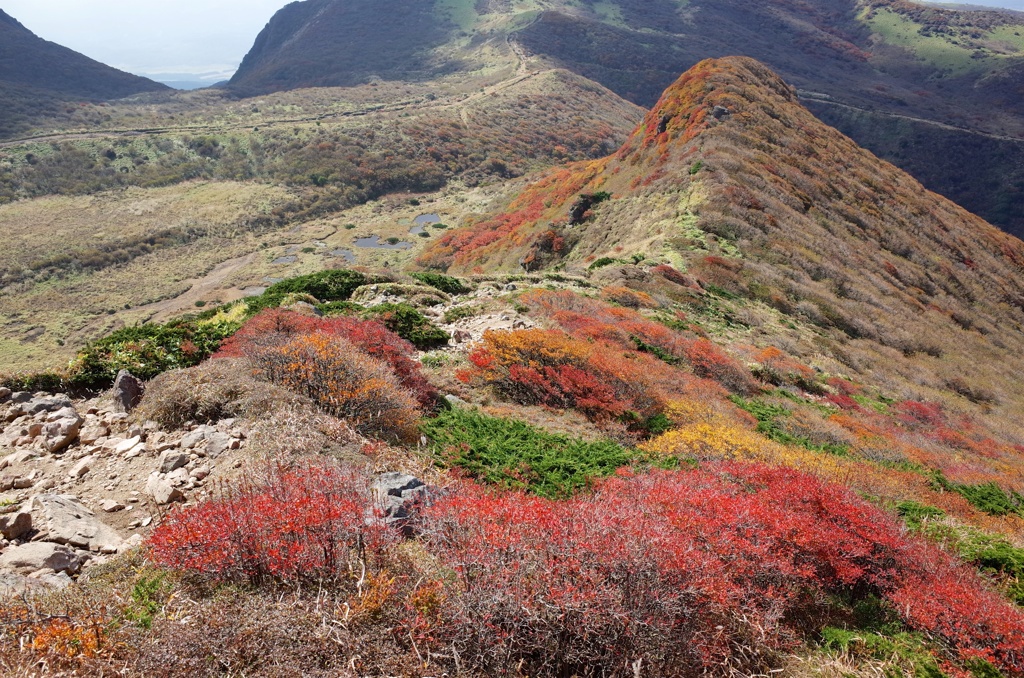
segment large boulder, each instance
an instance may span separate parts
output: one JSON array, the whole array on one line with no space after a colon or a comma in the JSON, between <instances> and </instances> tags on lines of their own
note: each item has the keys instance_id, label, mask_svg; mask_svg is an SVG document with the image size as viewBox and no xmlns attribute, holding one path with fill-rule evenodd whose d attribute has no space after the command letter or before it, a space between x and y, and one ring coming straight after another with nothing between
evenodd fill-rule
<instances>
[{"instance_id":1,"label":"large boulder","mask_svg":"<svg viewBox=\"0 0 1024 678\"><path fill-rule=\"evenodd\" d=\"M50 494L34 496L31 503L34 527L39 531L36 539L74 546L96 552L107 553L115 553L121 548L124 540L116 530L98 519L94 513L86 507L75 496Z\"/></svg>"},{"instance_id":2,"label":"large boulder","mask_svg":"<svg viewBox=\"0 0 1024 678\"><path fill-rule=\"evenodd\" d=\"M141 402L145 389L143 382L126 370L121 370L116 377L112 391L112 399L115 412L126 413L131 412Z\"/></svg>"},{"instance_id":3,"label":"large boulder","mask_svg":"<svg viewBox=\"0 0 1024 678\"><path fill-rule=\"evenodd\" d=\"M145 490L153 499L156 504L164 505L185 499L183 492L174 485L173 481L164 475L158 472L154 472L150 476L146 484Z\"/></svg>"},{"instance_id":4,"label":"large boulder","mask_svg":"<svg viewBox=\"0 0 1024 678\"><path fill-rule=\"evenodd\" d=\"M78 438L83 420L73 408L67 407L60 410L49 416L41 431L43 449L50 453L58 453L62 451Z\"/></svg>"},{"instance_id":5,"label":"large boulder","mask_svg":"<svg viewBox=\"0 0 1024 678\"><path fill-rule=\"evenodd\" d=\"M48 569L57 572L77 573L81 568L83 562L81 557L71 548L53 543L41 542L35 542L9 548L0 555L0 568L22 574L27 574Z\"/></svg>"}]
</instances>

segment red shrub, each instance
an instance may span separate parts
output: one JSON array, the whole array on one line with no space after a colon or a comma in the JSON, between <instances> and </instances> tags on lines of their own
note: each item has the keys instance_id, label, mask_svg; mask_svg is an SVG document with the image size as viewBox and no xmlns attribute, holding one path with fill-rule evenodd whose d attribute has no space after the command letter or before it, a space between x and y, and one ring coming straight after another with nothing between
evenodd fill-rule
<instances>
[{"instance_id":1,"label":"red shrub","mask_svg":"<svg viewBox=\"0 0 1024 678\"><path fill-rule=\"evenodd\" d=\"M441 643L458 645L463 658L484 673L518 671L539 675L583 675L585 666L625 667L625 662L642 656L651 675L695 675L714 666L727 666L744 674L770 667L773 654L798 644L804 624L821 612L831 595L876 593L889 600L911 626L942 637L964 656L983 656L1011 672L1024 669L1024 614L985 589L978 578L936 547L905 538L898 523L846 490L791 470L722 462L698 470L613 478L602 484L594 496L559 503L517 494L496 494L466 483L429 509L434 528L427 538L428 548L459 577L458 592L446 598Z\"/></svg>"},{"instance_id":2,"label":"red shrub","mask_svg":"<svg viewBox=\"0 0 1024 678\"><path fill-rule=\"evenodd\" d=\"M237 485L228 489L221 498L170 513L150 537L151 557L162 566L202 573L217 581L261 583L335 580L348 573L351 566L359 567L360 558L371 558L382 553L395 536L380 526L367 523L366 518L371 499L367 480L355 471L322 464L311 464L297 469L276 471L269 485L258 487Z\"/></svg>"},{"instance_id":3,"label":"red shrub","mask_svg":"<svg viewBox=\"0 0 1024 678\"><path fill-rule=\"evenodd\" d=\"M756 393L760 390L749 371L734 359L724 354L715 344L705 339L696 339L683 347L683 355L692 368L695 374L701 377L711 379L720 383L731 391L742 394L751 394Z\"/></svg>"},{"instance_id":4,"label":"red shrub","mask_svg":"<svg viewBox=\"0 0 1024 678\"><path fill-rule=\"evenodd\" d=\"M522 295L521 301L552 319L566 332L575 337L612 343L625 350L634 350L637 346L636 339L670 356L689 363L697 376L717 381L733 392L749 395L759 391L757 384L745 367L706 339L681 334L630 309L614 307L598 300L582 297L569 291L535 291Z\"/></svg>"}]
</instances>

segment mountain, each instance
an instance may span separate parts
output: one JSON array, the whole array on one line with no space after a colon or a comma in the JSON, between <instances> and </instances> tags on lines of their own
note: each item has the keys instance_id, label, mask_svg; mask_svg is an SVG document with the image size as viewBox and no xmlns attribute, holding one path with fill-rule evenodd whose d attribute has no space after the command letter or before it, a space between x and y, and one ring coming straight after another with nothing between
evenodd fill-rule
<instances>
[{"instance_id":1,"label":"mountain","mask_svg":"<svg viewBox=\"0 0 1024 678\"><path fill-rule=\"evenodd\" d=\"M799 89L814 111L870 149L917 175L928 187L950 197L1012 233L1024 235L1024 119L1017 105L1024 87L1024 14L1010 11L953 9L899 0L775 0L753 3L748 0L633 0L571 2L503 1L421 3L408 0L311 0L289 4L273 18L228 86L244 95L314 85L351 85L375 77L387 80L424 79L455 70L482 70L517 56L504 47L506 39L518 53L581 73L639 105L650 106L679 74L704 58L734 55L750 56L766 63ZM972 150L979 132L1000 147L994 158ZM954 157L933 152L949 143L959 150ZM873 123L883 124L891 133L882 136Z\"/></svg>"},{"instance_id":2,"label":"mountain","mask_svg":"<svg viewBox=\"0 0 1024 678\"><path fill-rule=\"evenodd\" d=\"M1003 394L1008 406L1024 415L1024 390L1015 375L1023 369L1024 287L1024 244L942 197L928 191L907 174L863 149L801 107L794 89L760 63L741 57L701 62L670 87L618 153L601 160L555 168L514 198L506 210L436 240L418 260L422 266L454 273L558 269L570 273L585 270L592 264L637 261L696 271L723 293L760 303L815 325L820 349L852 368L925 360L935 384L950 380L971 364L970 381Z\"/></svg>"},{"instance_id":3,"label":"mountain","mask_svg":"<svg viewBox=\"0 0 1024 678\"><path fill-rule=\"evenodd\" d=\"M95 101L121 98L142 92L161 91L170 89L153 81L112 68L67 48L39 38L10 15L0 9L0 136L6 136L25 127L30 119L60 108L64 102L86 100Z\"/></svg>"}]
</instances>

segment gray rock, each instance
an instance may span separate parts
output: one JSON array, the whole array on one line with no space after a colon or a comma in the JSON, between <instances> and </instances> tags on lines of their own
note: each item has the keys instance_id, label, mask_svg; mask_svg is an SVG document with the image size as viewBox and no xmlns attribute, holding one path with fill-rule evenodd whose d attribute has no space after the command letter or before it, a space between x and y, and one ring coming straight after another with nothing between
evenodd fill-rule
<instances>
[{"instance_id":1,"label":"gray rock","mask_svg":"<svg viewBox=\"0 0 1024 678\"><path fill-rule=\"evenodd\" d=\"M6 540L15 540L27 534L32 528L32 517L30 513L26 511L19 511L17 512L0 515L0 533Z\"/></svg>"},{"instance_id":2,"label":"gray rock","mask_svg":"<svg viewBox=\"0 0 1024 678\"><path fill-rule=\"evenodd\" d=\"M10 397L10 401L14 403L25 403L29 402L32 398L32 394L27 392L13 392Z\"/></svg>"},{"instance_id":3,"label":"gray rock","mask_svg":"<svg viewBox=\"0 0 1024 678\"><path fill-rule=\"evenodd\" d=\"M447 402L453 406L458 407L468 407L469 403L464 400L453 394L448 394L443 397Z\"/></svg>"},{"instance_id":4,"label":"gray rock","mask_svg":"<svg viewBox=\"0 0 1024 678\"><path fill-rule=\"evenodd\" d=\"M73 495L36 495L32 500L33 523L39 534L36 539L65 544L97 552L110 553L116 552L124 540L116 530L101 521Z\"/></svg>"},{"instance_id":5,"label":"gray rock","mask_svg":"<svg viewBox=\"0 0 1024 678\"><path fill-rule=\"evenodd\" d=\"M82 444L86 445L90 445L96 442L96 441L109 435L109 430L107 427L100 425L89 425L81 429L79 433L79 439Z\"/></svg>"},{"instance_id":6,"label":"gray rock","mask_svg":"<svg viewBox=\"0 0 1024 678\"><path fill-rule=\"evenodd\" d=\"M201 426L196 429L188 433L182 437L180 445L182 449L191 449L196 447L201 443L206 440L208 435L214 431L211 428L206 426Z\"/></svg>"},{"instance_id":7,"label":"gray rock","mask_svg":"<svg viewBox=\"0 0 1024 678\"><path fill-rule=\"evenodd\" d=\"M116 442L113 447L113 453L116 455L127 453L141 443L141 437L133 437L126 440L121 440Z\"/></svg>"},{"instance_id":8,"label":"gray rock","mask_svg":"<svg viewBox=\"0 0 1024 678\"><path fill-rule=\"evenodd\" d=\"M72 402L67 396L61 395L34 397L23 404L21 409L24 414L33 415L43 412L53 412L72 407Z\"/></svg>"},{"instance_id":9,"label":"gray rock","mask_svg":"<svg viewBox=\"0 0 1024 678\"><path fill-rule=\"evenodd\" d=\"M115 412L126 413L130 412L141 402L145 389L143 382L136 378L128 370L121 370L116 377L112 392L112 399Z\"/></svg>"},{"instance_id":10,"label":"gray rock","mask_svg":"<svg viewBox=\"0 0 1024 678\"><path fill-rule=\"evenodd\" d=\"M127 507L122 503L116 500L110 499L100 501L100 508L105 512L111 513L124 510Z\"/></svg>"},{"instance_id":11,"label":"gray rock","mask_svg":"<svg viewBox=\"0 0 1024 678\"><path fill-rule=\"evenodd\" d=\"M10 400L12 395L12 391L8 388L4 387L0 387L0 403L5 403Z\"/></svg>"},{"instance_id":12,"label":"gray rock","mask_svg":"<svg viewBox=\"0 0 1024 678\"><path fill-rule=\"evenodd\" d=\"M381 475L371 486L376 507L381 513L382 520L387 524L400 527L409 535L412 531L410 523L414 518L417 508L430 500L430 491L427 485L414 476L397 472L390 472Z\"/></svg>"},{"instance_id":13,"label":"gray rock","mask_svg":"<svg viewBox=\"0 0 1024 678\"><path fill-rule=\"evenodd\" d=\"M205 451L208 456L215 458L231 447L232 439L230 435L220 432L213 432L206 437L207 442Z\"/></svg>"},{"instance_id":14,"label":"gray rock","mask_svg":"<svg viewBox=\"0 0 1024 678\"><path fill-rule=\"evenodd\" d=\"M190 459L190 455L186 452L176 451L166 451L161 454L158 471L165 474L187 465Z\"/></svg>"},{"instance_id":15,"label":"gray rock","mask_svg":"<svg viewBox=\"0 0 1024 678\"><path fill-rule=\"evenodd\" d=\"M62 451L78 438L82 420L74 410L69 408L67 412L71 413L44 425L41 435L45 437L42 445L44 450L50 453L57 453Z\"/></svg>"},{"instance_id":16,"label":"gray rock","mask_svg":"<svg viewBox=\"0 0 1024 678\"><path fill-rule=\"evenodd\" d=\"M78 461L68 472L68 476L72 478L81 478L91 471L92 464L96 459L90 455Z\"/></svg>"},{"instance_id":17,"label":"gray rock","mask_svg":"<svg viewBox=\"0 0 1024 678\"><path fill-rule=\"evenodd\" d=\"M21 574L29 574L47 569L56 572L76 573L81 569L82 559L70 547L46 542L34 542L6 549L0 557L0 569L5 569Z\"/></svg>"},{"instance_id":18,"label":"gray rock","mask_svg":"<svg viewBox=\"0 0 1024 678\"><path fill-rule=\"evenodd\" d=\"M145 488L146 493L153 497L154 502L159 505L164 505L184 499L184 495L178 488L174 487L173 483L159 473L154 473L150 475Z\"/></svg>"}]
</instances>

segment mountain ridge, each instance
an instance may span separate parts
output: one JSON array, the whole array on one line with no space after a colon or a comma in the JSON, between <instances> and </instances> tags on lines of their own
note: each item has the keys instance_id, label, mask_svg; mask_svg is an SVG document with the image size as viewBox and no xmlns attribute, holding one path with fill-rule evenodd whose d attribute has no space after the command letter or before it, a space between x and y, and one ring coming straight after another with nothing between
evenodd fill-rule
<instances>
[{"instance_id":1,"label":"mountain ridge","mask_svg":"<svg viewBox=\"0 0 1024 678\"><path fill-rule=\"evenodd\" d=\"M661 263L711 274L724 291L811 320L839 356L850 342L882 354L892 350L907 357L945 353L967 362L970 355L1004 354L999 344L1024 350L1018 335L1024 328L1024 244L943 197L923 189L914 178L856 146L850 139L820 122L798 103L795 90L762 64L744 57L702 61L672 86L616 155L551 170L513 199L508 209L435 241L417 260L423 266L458 274L558 268L569 273L584 270L595 261L620 261L636 255L649 265ZM998 391L1023 395L1013 379L988 370L977 380L997 385ZM578 208L585 197L607 196L584 206L584 215ZM938 362L936 374L950 372ZM1018 361L1011 350L1003 359Z\"/></svg>"},{"instance_id":2,"label":"mountain ridge","mask_svg":"<svg viewBox=\"0 0 1024 678\"><path fill-rule=\"evenodd\" d=\"M863 145L894 162L917 172L930 188L949 195L1010 232L1024 235L1024 194L1018 186L1024 179L1024 119L1006 92L1024 91L1024 13L981 10L967 12L894 0L844 0L750 3L740 0L565 2L474 3L462 0L418 6L423 35L380 18L379 3L315 0L318 16L304 36L275 51L263 40L228 87L244 95L309 84L351 85L375 76L395 80L435 77L446 72L484 68L503 59L491 47L506 37L537 61L577 72L639 105L650 106L678 75L704 58L742 55L762 60L799 88L818 92L861 109L911 116L1007 137L996 163L971 162L976 171L968 189L958 185L954 160L927 152L941 141L930 138L922 149L903 143L909 137L881 138L859 118L832 111L829 120ZM378 45L404 36L401 59L391 59ZM303 3L294 3L267 27L297 18ZM361 17L360 30L349 30L345 18ZM957 144L969 153L968 139L957 137ZM342 58L333 42L346 44ZM944 171L926 171L938 163Z\"/></svg>"}]
</instances>

